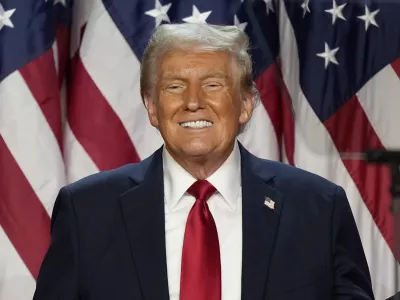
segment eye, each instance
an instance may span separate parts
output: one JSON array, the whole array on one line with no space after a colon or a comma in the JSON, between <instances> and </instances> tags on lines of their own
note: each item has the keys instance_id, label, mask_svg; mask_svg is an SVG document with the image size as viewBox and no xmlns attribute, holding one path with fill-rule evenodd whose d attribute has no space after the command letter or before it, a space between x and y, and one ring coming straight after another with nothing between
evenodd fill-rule
<instances>
[{"instance_id":1,"label":"eye","mask_svg":"<svg viewBox=\"0 0 400 300\"><path fill-rule=\"evenodd\" d=\"M172 85L170 85L166 88L171 89L177 89L181 87L180 85L174 84Z\"/></svg>"},{"instance_id":2,"label":"eye","mask_svg":"<svg viewBox=\"0 0 400 300\"><path fill-rule=\"evenodd\" d=\"M181 92L179 91L183 90L184 86L179 84L171 84L167 86L166 89L171 92Z\"/></svg>"},{"instance_id":3,"label":"eye","mask_svg":"<svg viewBox=\"0 0 400 300\"><path fill-rule=\"evenodd\" d=\"M222 84L221 84L217 82L209 82L204 85L207 90L211 91L215 91L221 89L223 87Z\"/></svg>"}]
</instances>

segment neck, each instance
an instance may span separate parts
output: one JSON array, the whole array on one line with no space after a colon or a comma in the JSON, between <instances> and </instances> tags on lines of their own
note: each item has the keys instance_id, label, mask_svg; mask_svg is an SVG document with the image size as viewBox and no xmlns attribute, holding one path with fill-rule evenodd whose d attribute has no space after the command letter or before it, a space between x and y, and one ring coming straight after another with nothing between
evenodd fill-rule
<instances>
[{"instance_id":1,"label":"neck","mask_svg":"<svg viewBox=\"0 0 400 300\"><path fill-rule=\"evenodd\" d=\"M233 150L234 144L225 151L226 152L220 153L213 153L202 156L190 157L192 156L184 156L178 155L172 151L167 147L169 153L179 165L183 168L194 177L199 180L203 180L209 177L217 170L222 166L229 156Z\"/></svg>"}]
</instances>

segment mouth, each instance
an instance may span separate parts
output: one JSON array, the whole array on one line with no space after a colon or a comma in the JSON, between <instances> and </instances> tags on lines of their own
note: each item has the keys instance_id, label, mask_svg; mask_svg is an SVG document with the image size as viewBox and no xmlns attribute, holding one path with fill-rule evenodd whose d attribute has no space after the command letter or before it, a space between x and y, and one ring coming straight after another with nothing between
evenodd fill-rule
<instances>
[{"instance_id":1,"label":"mouth","mask_svg":"<svg viewBox=\"0 0 400 300\"><path fill-rule=\"evenodd\" d=\"M213 122L206 120L198 120L196 121L190 121L180 122L179 125L184 128L197 129L202 129L211 127L213 124Z\"/></svg>"}]
</instances>

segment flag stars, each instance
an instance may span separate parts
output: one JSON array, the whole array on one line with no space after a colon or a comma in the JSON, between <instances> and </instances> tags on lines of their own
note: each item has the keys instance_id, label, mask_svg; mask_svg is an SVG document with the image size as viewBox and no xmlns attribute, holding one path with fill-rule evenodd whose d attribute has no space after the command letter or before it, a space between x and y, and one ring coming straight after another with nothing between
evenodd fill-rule
<instances>
[{"instance_id":1,"label":"flag stars","mask_svg":"<svg viewBox=\"0 0 400 300\"><path fill-rule=\"evenodd\" d=\"M52 5L60 4L64 6L65 8L67 6L66 1L67 0L54 0L54 4Z\"/></svg>"},{"instance_id":2,"label":"flag stars","mask_svg":"<svg viewBox=\"0 0 400 300\"><path fill-rule=\"evenodd\" d=\"M347 4L348 3L345 3L339 6L337 5L336 0L333 0L333 8L331 9L325 10L325 12L330 13L332 16L332 24L333 26L338 18L339 18L343 20L346 20L344 16L343 17L343 12L342 12L344 8Z\"/></svg>"},{"instance_id":3,"label":"flag stars","mask_svg":"<svg viewBox=\"0 0 400 300\"><path fill-rule=\"evenodd\" d=\"M302 2L301 6L303 10L303 19L306 15L308 13L306 12L311 13L309 6L309 1L311 0L303 0L303 4Z\"/></svg>"},{"instance_id":4,"label":"flag stars","mask_svg":"<svg viewBox=\"0 0 400 300\"><path fill-rule=\"evenodd\" d=\"M240 22L237 16L235 14L234 17L234 26L238 27L240 30L244 31L248 23L247 22L241 23Z\"/></svg>"},{"instance_id":5,"label":"flag stars","mask_svg":"<svg viewBox=\"0 0 400 300\"><path fill-rule=\"evenodd\" d=\"M365 30L367 31L369 27L371 24L377 27L379 27L375 19L376 15L378 14L380 10L378 9L372 12L371 13L367 5L365 5L365 15L361 16L359 16L357 17L365 22Z\"/></svg>"},{"instance_id":6,"label":"flag stars","mask_svg":"<svg viewBox=\"0 0 400 300\"><path fill-rule=\"evenodd\" d=\"M325 44L325 51L316 55L319 57L324 58L325 62L325 69L327 69L330 63L335 63L333 64L339 65L339 64L335 56L339 49L340 48L338 48L331 50L328 44L326 42Z\"/></svg>"},{"instance_id":7,"label":"flag stars","mask_svg":"<svg viewBox=\"0 0 400 300\"><path fill-rule=\"evenodd\" d=\"M62 4L65 8L67 5L66 1L68 0L52 0L50 1L53 1L53 5L61 4L61 6ZM50 0L48 0L44 0L47 2Z\"/></svg>"},{"instance_id":8,"label":"flag stars","mask_svg":"<svg viewBox=\"0 0 400 300\"><path fill-rule=\"evenodd\" d=\"M191 23L206 23L206 20L212 12L213 11L209 11L201 13L199 11L195 5L193 5L193 7L192 16L187 17L183 19L184 22Z\"/></svg>"},{"instance_id":9,"label":"flag stars","mask_svg":"<svg viewBox=\"0 0 400 300\"><path fill-rule=\"evenodd\" d=\"M11 20L11 16L15 13L16 9L12 9L5 11L5 10L1 3L0 4L0 32L4 26L11 27L9 28L14 28L14 26Z\"/></svg>"},{"instance_id":10,"label":"flag stars","mask_svg":"<svg viewBox=\"0 0 400 300\"><path fill-rule=\"evenodd\" d=\"M145 12L145 14L155 18L156 23L156 27L160 25L162 22L163 21L170 23L170 20L167 13L170 8L172 4L170 3L163 6L159 1L160 0L156 0L155 3L155 8L151 10Z\"/></svg>"},{"instance_id":11,"label":"flag stars","mask_svg":"<svg viewBox=\"0 0 400 300\"><path fill-rule=\"evenodd\" d=\"M264 0L264 1L266 4L266 11L268 16L269 14L270 11L274 13L275 13L274 4L273 5L273 0Z\"/></svg>"}]
</instances>

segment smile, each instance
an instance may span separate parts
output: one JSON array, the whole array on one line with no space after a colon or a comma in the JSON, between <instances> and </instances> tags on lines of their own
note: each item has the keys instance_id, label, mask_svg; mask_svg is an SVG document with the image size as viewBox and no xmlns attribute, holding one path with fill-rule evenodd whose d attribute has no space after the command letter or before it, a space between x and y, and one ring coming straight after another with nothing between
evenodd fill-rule
<instances>
[{"instance_id":1,"label":"smile","mask_svg":"<svg viewBox=\"0 0 400 300\"><path fill-rule=\"evenodd\" d=\"M205 120L197 120L199 121L195 121L181 122L180 125L181 126L185 128L190 128L199 129L211 127L213 124L212 122Z\"/></svg>"}]
</instances>

